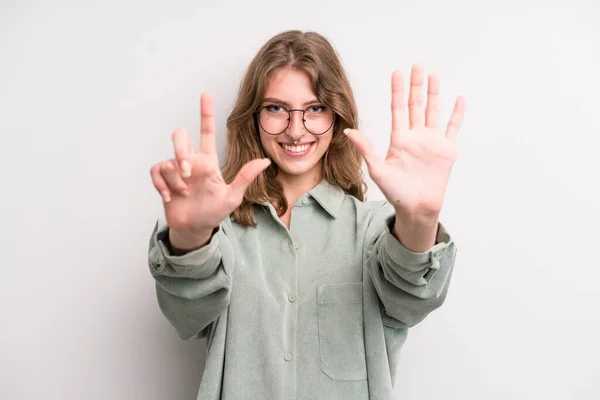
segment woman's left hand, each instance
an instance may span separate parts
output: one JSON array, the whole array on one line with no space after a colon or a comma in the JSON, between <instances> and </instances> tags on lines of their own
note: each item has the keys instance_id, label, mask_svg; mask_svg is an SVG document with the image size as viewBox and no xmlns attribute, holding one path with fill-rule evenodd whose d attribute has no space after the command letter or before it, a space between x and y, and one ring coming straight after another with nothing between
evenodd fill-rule
<instances>
[{"instance_id":1,"label":"woman's left hand","mask_svg":"<svg viewBox=\"0 0 600 400\"><path fill-rule=\"evenodd\" d=\"M347 135L363 155L368 166L369 175L395 209L397 215L405 215L413 217L437 218L442 209L443 201L451 170L456 159L457 147L457 134L463 119L465 104L464 96L457 97L453 113L444 134L439 131L439 78L431 73L428 80L427 101L425 109L423 107L423 97L424 75L422 66L414 65L411 72L410 89L408 100L408 115L402 74L397 70L392 75L392 129L389 149L384 161L377 155L370 140L360 131L352 129L344 130Z\"/></svg>"}]
</instances>

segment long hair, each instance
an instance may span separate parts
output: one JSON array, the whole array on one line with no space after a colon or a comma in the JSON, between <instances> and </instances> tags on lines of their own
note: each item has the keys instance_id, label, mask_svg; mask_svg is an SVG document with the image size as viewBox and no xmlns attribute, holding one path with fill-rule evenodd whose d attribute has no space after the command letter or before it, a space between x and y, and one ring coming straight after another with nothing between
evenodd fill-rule
<instances>
[{"instance_id":1,"label":"long hair","mask_svg":"<svg viewBox=\"0 0 600 400\"><path fill-rule=\"evenodd\" d=\"M326 38L317 33L292 30L280 33L264 44L251 62L240 85L235 105L227 120L226 162L223 168L223 176L226 182L230 183L244 164L256 158L263 158L267 156L260 142L259 133L254 114L263 98L269 80L275 72L283 68L293 68L307 72L317 98L336 114L332 140L322 159L322 178L339 187L346 193L364 202L366 186L361 168L362 156L342 131L346 128L356 128L358 124L358 114L351 86L335 50ZM278 215L283 215L288 209L282 186L276 179L278 167L273 163L249 185L245 193L242 204L233 214L237 222L244 226L256 226L253 216L253 205L267 201L271 202L275 205Z\"/></svg>"}]
</instances>

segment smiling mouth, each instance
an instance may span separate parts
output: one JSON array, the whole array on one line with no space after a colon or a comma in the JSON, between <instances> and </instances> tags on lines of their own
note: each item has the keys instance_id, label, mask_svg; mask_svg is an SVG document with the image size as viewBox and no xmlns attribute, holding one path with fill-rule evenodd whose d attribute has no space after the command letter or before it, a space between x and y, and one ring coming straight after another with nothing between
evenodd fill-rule
<instances>
[{"instance_id":1,"label":"smiling mouth","mask_svg":"<svg viewBox=\"0 0 600 400\"><path fill-rule=\"evenodd\" d=\"M285 149L287 151L292 153L296 153L300 154L305 152L313 146L315 142L310 142L312 143L306 143L298 145L292 145L281 143L278 144Z\"/></svg>"}]
</instances>

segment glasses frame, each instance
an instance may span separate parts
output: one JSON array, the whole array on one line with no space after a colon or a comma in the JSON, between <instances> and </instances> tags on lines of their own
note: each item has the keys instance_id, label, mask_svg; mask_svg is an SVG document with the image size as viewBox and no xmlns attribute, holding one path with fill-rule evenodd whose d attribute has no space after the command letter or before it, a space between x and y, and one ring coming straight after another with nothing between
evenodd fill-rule
<instances>
[{"instance_id":1,"label":"glasses frame","mask_svg":"<svg viewBox=\"0 0 600 400\"><path fill-rule=\"evenodd\" d=\"M272 136L276 136L280 135L286 131L289 127L291 123L291 112L302 112L302 121L303 125L307 132L315 136L319 136L326 133L334 126L337 114L332 110L332 121L330 126L322 133L316 134L310 131L306 126L305 112L310 108L317 106L315 105L307 106L305 110L299 109L289 109L289 110L285 107L280 105L276 105L287 111L288 115L287 124L285 128L281 132L277 133L270 133L264 128L260 122L260 112L264 109L268 107L275 105L273 104L269 104L261 107L257 110L254 113L255 120L257 125L267 134Z\"/></svg>"}]
</instances>

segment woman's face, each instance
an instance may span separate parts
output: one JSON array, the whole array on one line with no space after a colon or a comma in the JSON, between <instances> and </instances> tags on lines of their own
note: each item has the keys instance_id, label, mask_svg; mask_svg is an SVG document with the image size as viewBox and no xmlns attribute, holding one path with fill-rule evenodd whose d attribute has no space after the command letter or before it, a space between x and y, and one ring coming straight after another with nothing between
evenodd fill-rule
<instances>
[{"instance_id":1,"label":"woman's face","mask_svg":"<svg viewBox=\"0 0 600 400\"><path fill-rule=\"evenodd\" d=\"M285 68L274 73L267 85L264 98L259 107L269 106L262 110L259 116L260 122L259 126L261 143L268 156L279 167L278 176L282 178L309 177L319 181L321 174L321 159L325 153L331 141L333 133L333 115L330 109L319 102L314 92L308 75L299 69ZM288 116L286 110L296 109L303 110L308 109L305 114L306 123L302 123L302 111L292 111L289 125L286 130ZM268 134L265 129L272 133L284 132L277 135ZM320 133L324 134L316 135L310 132ZM294 145L294 139L298 144Z\"/></svg>"}]
</instances>

